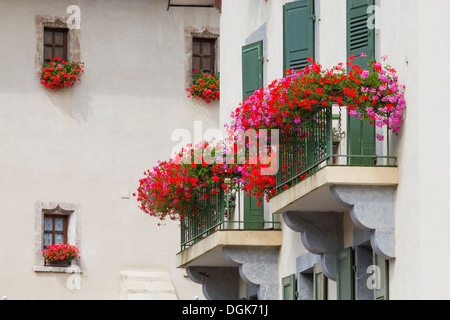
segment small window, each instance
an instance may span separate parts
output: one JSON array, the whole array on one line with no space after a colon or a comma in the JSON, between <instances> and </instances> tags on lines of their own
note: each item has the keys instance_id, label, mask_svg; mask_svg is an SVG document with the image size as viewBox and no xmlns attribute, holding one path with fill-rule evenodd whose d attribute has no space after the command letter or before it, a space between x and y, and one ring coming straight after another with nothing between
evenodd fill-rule
<instances>
[{"instance_id":1,"label":"small window","mask_svg":"<svg viewBox=\"0 0 450 320\"><path fill-rule=\"evenodd\" d=\"M44 28L44 51L43 56L44 58L44 62L49 62L52 58L57 57L67 61L68 59L68 30L64 29Z\"/></svg>"},{"instance_id":2,"label":"small window","mask_svg":"<svg viewBox=\"0 0 450 320\"><path fill-rule=\"evenodd\" d=\"M44 215L44 236L43 247L45 248L49 245L59 244L60 243L66 244L68 239L67 231L68 229L68 216L64 215Z\"/></svg>"},{"instance_id":3,"label":"small window","mask_svg":"<svg viewBox=\"0 0 450 320\"><path fill-rule=\"evenodd\" d=\"M204 72L208 72L215 75L215 39L195 38L193 40L193 53L192 51L193 60L192 65L194 70L196 69Z\"/></svg>"}]
</instances>

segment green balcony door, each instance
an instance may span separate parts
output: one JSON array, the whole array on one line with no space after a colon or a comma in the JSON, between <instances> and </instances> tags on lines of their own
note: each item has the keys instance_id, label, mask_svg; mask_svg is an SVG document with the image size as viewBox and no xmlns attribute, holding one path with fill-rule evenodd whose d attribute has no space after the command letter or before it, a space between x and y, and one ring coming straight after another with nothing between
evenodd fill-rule
<instances>
[{"instance_id":1,"label":"green balcony door","mask_svg":"<svg viewBox=\"0 0 450 320\"><path fill-rule=\"evenodd\" d=\"M264 226L264 207L262 203L258 207L258 199L253 195L247 196L244 192L244 228L247 230L262 230Z\"/></svg>"},{"instance_id":2,"label":"green balcony door","mask_svg":"<svg viewBox=\"0 0 450 320\"><path fill-rule=\"evenodd\" d=\"M374 5L374 0L347 0L347 56L353 55L357 58L352 62L364 69L368 69L368 62L375 57L375 30L368 28L367 22L371 14L367 12L369 7ZM363 122L359 119L349 115L347 119L348 147L347 151L349 156L365 156L363 157L349 157L348 165L374 165L376 160L376 142L375 126L366 121ZM366 56L360 56L363 52Z\"/></svg>"}]
</instances>

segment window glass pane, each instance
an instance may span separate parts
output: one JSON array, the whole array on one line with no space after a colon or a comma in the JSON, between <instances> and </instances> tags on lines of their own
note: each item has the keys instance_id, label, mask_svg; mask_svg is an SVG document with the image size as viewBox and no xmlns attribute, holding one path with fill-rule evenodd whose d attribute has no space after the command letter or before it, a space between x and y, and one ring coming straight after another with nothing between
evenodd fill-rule
<instances>
[{"instance_id":1,"label":"window glass pane","mask_svg":"<svg viewBox=\"0 0 450 320\"><path fill-rule=\"evenodd\" d=\"M47 44L52 44L53 42L53 32L49 31L45 31L44 34L44 43Z\"/></svg>"},{"instance_id":2,"label":"window glass pane","mask_svg":"<svg viewBox=\"0 0 450 320\"><path fill-rule=\"evenodd\" d=\"M44 248L48 246L48 245L52 245L53 244L52 241L52 234L50 233L44 233Z\"/></svg>"},{"instance_id":3,"label":"window glass pane","mask_svg":"<svg viewBox=\"0 0 450 320\"><path fill-rule=\"evenodd\" d=\"M55 32L55 44L58 45L64 45L64 33L62 32Z\"/></svg>"},{"instance_id":4,"label":"window glass pane","mask_svg":"<svg viewBox=\"0 0 450 320\"><path fill-rule=\"evenodd\" d=\"M53 219L51 218L45 218L44 221L44 230L47 231L52 231L53 229Z\"/></svg>"},{"instance_id":5,"label":"window glass pane","mask_svg":"<svg viewBox=\"0 0 450 320\"><path fill-rule=\"evenodd\" d=\"M201 53L200 46L201 48L200 42L196 41L194 41L193 44L193 54L201 54Z\"/></svg>"},{"instance_id":6,"label":"window glass pane","mask_svg":"<svg viewBox=\"0 0 450 320\"><path fill-rule=\"evenodd\" d=\"M63 234L55 234L55 244L63 243Z\"/></svg>"},{"instance_id":7,"label":"window glass pane","mask_svg":"<svg viewBox=\"0 0 450 320\"><path fill-rule=\"evenodd\" d=\"M202 63L202 70L206 71L210 71L211 69L211 59L209 58L204 57Z\"/></svg>"},{"instance_id":8,"label":"window glass pane","mask_svg":"<svg viewBox=\"0 0 450 320\"><path fill-rule=\"evenodd\" d=\"M206 55L211 55L211 43L209 42L204 42L203 45L203 54Z\"/></svg>"},{"instance_id":9,"label":"window glass pane","mask_svg":"<svg viewBox=\"0 0 450 320\"><path fill-rule=\"evenodd\" d=\"M44 60L50 60L54 57L52 57L53 52L52 47L45 47L44 50Z\"/></svg>"},{"instance_id":10,"label":"window glass pane","mask_svg":"<svg viewBox=\"0 0 450 320\"><path fill-rule=\"evenodd\" d=\"M201 64L200 66L201 58L199 57L193 57L193 68L196 69L201 69Z\"/></svg>"},{"instance_id":11,"label":"window glass pane","mask_svg":"<svg viewBox=\"0 0 450 320\"><path fill-rule=\"evenodd\" d=\"M55 50L55 56L59 58L64 58L64 49L60 47L56 47Z\"/></svg>"},{"instance_id":12,"label":"window glass pane","mask_svg":"<svg viewBox=\"0 0 450 320\"><path fill-rule=\"evenodd\" d=\"M55 218L55 231L64 231L64 218Z\"/></svg>"}]
</instances>

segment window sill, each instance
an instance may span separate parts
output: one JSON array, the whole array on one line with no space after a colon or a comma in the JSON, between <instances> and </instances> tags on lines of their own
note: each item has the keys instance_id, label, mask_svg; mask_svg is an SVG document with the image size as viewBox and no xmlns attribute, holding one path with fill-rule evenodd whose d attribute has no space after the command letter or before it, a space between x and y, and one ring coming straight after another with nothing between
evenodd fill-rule
<instances>
[{"instance_id":1,"label":"window sill","mask_svg":"<svg viewBox=\"0 0 450 320\"><path fill-rule=\"evenodd\" d=\"M54 273L60 273L77 274L81 274L82 272L79 266L77 265L72 265L68 267L64 267L44 266L34 266L33 271L35 272Z\"/></svg>"}]
</instances>

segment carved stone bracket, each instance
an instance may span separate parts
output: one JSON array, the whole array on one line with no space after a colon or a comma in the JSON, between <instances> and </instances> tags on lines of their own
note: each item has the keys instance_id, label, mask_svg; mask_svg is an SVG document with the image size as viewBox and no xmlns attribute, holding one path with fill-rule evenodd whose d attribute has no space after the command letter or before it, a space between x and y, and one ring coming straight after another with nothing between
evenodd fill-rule
<instances>
[{"instance_id":1,"label":"carved stone bracket","mask_svg":"<svg viewBox=\"0 0 450 320\"><path fill-rule=\"evenodd\" d=\"M292 211L283 214L284 221L288 227L295 231L300 232L303 245L308 251L314 254L319 255L323 271L329 279L336 280L337 269L336 268L336 251L343 248L343 214L339 212L308 212Z\"/></svg>"},{"instance_id":2,"label":"carved stone bracket","mask_svg":"<svg viewBox=\"0 0 450 320\"><path fill-rule=\"evenodd\" d=\"M188 267L186 270L188 275L191 280L202 285L203 293L208 300L237 300L239 293L239 272L237 267Z\"/></svg>"},{"instance_id":3,"label":"carved stone bracket","mask_svg":"<svg viewBox=\"0 0 450 320\"><path fill-rule=\"evenodd\" d=\"M351 186L337 185L331 187L331 193L334 199L339 203L350 208L350 215L353 222L359 229L369 231L370 233L370 242L374 251L385 259L390 259L395 258L395 200L396 188L392 186Z\"/></svg>"},{"instance_id":4,"label":"carved stone bracket","mask_svg":"<svg viewBox=\"0 0 450 320\"><path fill-rule=\"evenodd\" d=\"M239 273L244 282L250 285L258 286L257 294L259 300L277 300L279 287L278 270L279 247L238 246L227 246L222 249L225 257L229 260L238 264L239 264Z\"/></svg>"}]
</instances>

